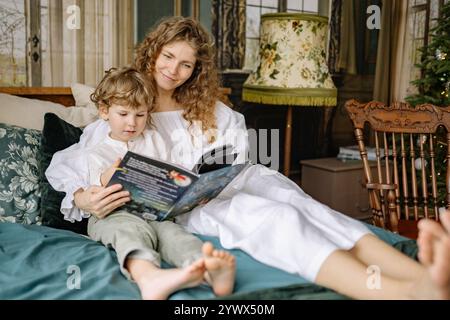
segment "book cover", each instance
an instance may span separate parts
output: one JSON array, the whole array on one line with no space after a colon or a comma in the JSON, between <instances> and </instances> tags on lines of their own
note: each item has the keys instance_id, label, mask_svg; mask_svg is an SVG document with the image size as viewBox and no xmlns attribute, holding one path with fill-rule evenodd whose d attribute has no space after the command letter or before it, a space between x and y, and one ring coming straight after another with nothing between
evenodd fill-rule
<instances>
[{"instance_id":1,"label":"book cover","mask_svg":"<svg viewBox=\"0 0 450 320\"><path fill-rule=\"evenodd\" d=\"M148 220L162 220L169 219L191 210L198 205L203 204L215 197L249 164L243 164L231 165L237 155L232 153L228 146L223 146L205 154L194 168L195 172L174 164L147 157L128 151L122 160L120 165L109 182L108 186L118 183L122 185L124 190L129 190L132 200L120 208Z\"/></svg>"}]
</instances>

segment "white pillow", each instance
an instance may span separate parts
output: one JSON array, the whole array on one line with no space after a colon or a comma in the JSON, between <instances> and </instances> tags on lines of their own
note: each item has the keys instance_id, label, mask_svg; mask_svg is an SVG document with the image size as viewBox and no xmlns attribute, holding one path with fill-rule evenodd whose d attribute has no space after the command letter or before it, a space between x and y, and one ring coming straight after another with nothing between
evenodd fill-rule
<instances>
[{"instance_id":1,"label":"white pillow","mask_svg":"<svg viewBox=\"0 0 450 320\"><path fill-rule=\"evenodd\" d=\"M96 108L88 107L67 107L56 103L34 99L25 98L7 94L0 93L0 122L21 127L33 129L42 130L43 126L45 113L49 112L54 113L64 120L77 127L83 127L98 119L98 113Z\"/></svg>"},{"instance_id":2,"label":"white pillow","mask_svg":"<svg viewBox=\"0 0 450 320\"><path fill-rule=\"evenodd\" d=\"M96 109L95 103L92 102L90 98L91 94L95 91L95 88L84 84L78 83L72 83L71 88L72 94L75 100L75 105L78 106L87 107Z\"/></svg>"}]
</instances>

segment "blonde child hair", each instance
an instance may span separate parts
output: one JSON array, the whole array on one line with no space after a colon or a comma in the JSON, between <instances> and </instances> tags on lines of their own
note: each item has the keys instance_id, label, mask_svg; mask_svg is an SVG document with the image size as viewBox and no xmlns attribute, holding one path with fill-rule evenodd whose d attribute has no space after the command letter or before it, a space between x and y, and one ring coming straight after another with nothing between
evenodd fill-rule
<instances>
[{"instance_id":1,"label":"blonde child hair","mask_svg":"<svg viewBox=\"0 0 450 320\"><path fill-rule=\"evenodd\" d=\"M116 104L136 109L143 105L148 107L149 114L155 109L154 103L155 95L152 90L146 75L131 67L126 67L119 69L113 68L109 69L90 97L92 101L96 104L97 108L104 107L109 108L112 104ZM151 126L151 117L148 117L147 123Z\"/></svg>"}]
</instances>

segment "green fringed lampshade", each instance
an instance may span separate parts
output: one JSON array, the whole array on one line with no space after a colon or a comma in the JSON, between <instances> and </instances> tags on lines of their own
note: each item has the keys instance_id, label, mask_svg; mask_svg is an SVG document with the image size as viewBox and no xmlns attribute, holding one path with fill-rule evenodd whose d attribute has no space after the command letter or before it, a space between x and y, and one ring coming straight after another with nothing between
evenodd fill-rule
<instances>
[{"instance_id":1,"label":"green fringed lampshade","mask_svg":"<svg viewBox=\"0 0 450 320\"><path fill-rule=\"evenodd\" d=\"M326 52L328 21L326 17L308 14L272 13L261 16L259 67L248 77L243 86L243 100L256 103L282 105L311 106L337 106L337 91L329 73L326 61Z\"/></svg>"}]
</instances>

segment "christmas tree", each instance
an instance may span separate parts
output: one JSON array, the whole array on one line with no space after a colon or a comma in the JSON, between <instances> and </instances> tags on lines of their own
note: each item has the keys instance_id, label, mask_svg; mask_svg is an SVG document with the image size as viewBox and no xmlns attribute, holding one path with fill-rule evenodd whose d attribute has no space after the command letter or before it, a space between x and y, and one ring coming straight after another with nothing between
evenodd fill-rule
<instances>
[{"instance_id":1,"label":"christmas tree","mask_svg":"<svg viewBox=\"0 0 450 320\"><path fill-rule=\"evenodd\" d=\"M431 40L428 45L420 49L422 55L420 64L416 65L422 72L421 78L412 82L418 89L419 93L406 98L407 102L414 106L427 103L442 107L450 105L449 93L450 85L450 2L447 2L441 9L440 17L437 20L437 25L431 30ZM437 146L435 162L436 166L438 193L438 203L443 206L445 205L446 193L445 183L446 169L446 132L441 127L432 138L437 141ZM418 174L418 185L421 185L421 178ZM416 166L417 171L422 169ZM425 148L428 149L428 144ZM429 191L431 186L429 185Z\"/></svg>"},{"instance_id":2,"label":"christmas tree","mask_svg":"<svg viewBox=\"0 0 450 320\"><path fill-rule=\"evenodd\" d=\"M432 38L429 44L421 49L422 56L421 63L417 65L422 71L422 78L411 82L419 89L419 93L406 98L406 101L415 106L424 103L430 103L439 106L446 106L450 105L449 93L450 85L449 77L450 73L450 2L447 2L441 9L441 14L437 21L437 26L431 29Z\"/></svg>"}]
</instances>

